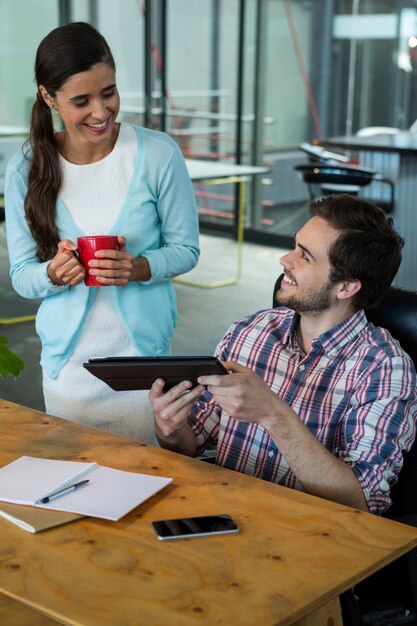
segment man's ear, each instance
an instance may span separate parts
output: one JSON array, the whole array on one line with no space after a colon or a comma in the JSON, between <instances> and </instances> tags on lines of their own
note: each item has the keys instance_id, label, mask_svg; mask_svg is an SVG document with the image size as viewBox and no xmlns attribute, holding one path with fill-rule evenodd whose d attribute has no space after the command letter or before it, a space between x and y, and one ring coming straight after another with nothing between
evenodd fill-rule
<instances>
[{"instance_id":1,"label":"man's ear","mask_svg":"<svg viewBox=\"0 0 417 626\"><path fill-rule=\"evenodd\" d=\"M39 91L45 102L50 108L54 108L54 100L43 85L39 85Z\"/></svg>"},{"instance_id":2,"label":"man's ear","mask_svg":"<svg viewBox=\"0 0 417 626\"><path fill-rule=\"evenodd\" d=\"M353 297L362 289L361 281L357 279L349 280L340 283L337 293L337 298L340 300L345 300Z\"/></svg>"}]
</instances>

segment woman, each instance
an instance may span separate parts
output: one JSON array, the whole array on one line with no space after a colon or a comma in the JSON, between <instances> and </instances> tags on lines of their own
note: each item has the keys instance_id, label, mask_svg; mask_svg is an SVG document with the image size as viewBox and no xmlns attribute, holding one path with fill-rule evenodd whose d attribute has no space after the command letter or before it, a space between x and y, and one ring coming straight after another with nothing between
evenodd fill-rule
<instances>
[{"instance_id":1,"label":"woman","mask_svg":"<svg viewBox=\"0 0 417 626\"><path fill-rule=\"evenodd\" d=\"M165 134L116 121L119 110L114 61L108 45L100 33L89 24L79 22L56 28L43 39L37 50L35 71L38 93L33 107L28 150L13 157L7 167L5 195L7 237L13 287L24 298L44 298L37 315L36 329L41 341L41 360L45 406L48 413L142 440L154 442L153 418L146 391L114 392L82 367L83 362L95 356L138 355L169 355L177 315L175 295L170 279L193 268L198 260L198 220L193 191L184 160L176 144ZM118 235L119 251L98 251L90 267L101 287L87 287L84 283L85 270L75 255L77 236L108 234ZM63 130L54 133L52 109L59 114Z\"/></svg>"}]
</instances>

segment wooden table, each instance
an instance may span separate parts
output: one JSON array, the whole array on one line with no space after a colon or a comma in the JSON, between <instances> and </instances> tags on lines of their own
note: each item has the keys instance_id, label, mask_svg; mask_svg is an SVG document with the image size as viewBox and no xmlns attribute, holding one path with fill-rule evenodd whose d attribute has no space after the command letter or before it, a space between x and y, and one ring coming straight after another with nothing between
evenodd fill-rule
<instances>
[{"instance_id":1,"label":"wooden table","mask_svg":"<svg viewBox=\"0 0 417 626\"><path fill-rule=\"evenodd\" d=\"M91 461L121 469L174 477L173 483L118 522L87 518L33 535L0 518L0 623L9 626L51 626L57 623L88 626L215 626L273 626L341 626L338 594L417 545L416 529L144 444L65 421L0 399L0 467L25 454L59 459ZM241 534L159 543L149 523L155 519L229 512L241 526Z\"/></svg>"}]
</instances>

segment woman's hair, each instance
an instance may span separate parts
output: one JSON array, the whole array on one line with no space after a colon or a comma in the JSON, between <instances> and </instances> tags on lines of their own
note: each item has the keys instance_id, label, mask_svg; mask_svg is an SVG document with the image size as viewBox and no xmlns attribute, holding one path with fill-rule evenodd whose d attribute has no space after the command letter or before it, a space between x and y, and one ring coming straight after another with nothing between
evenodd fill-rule
<instances>
[{"instance_id":1,"label":"woman's hair","mask_svg":"<svg viewBox=\"0 0 417 626\"><path fill-rule=\"evenodd\" d=\"M341 233L329 248L330 274L330 283L356 279L361 281L361 288L354 298L353 303L358 309L371 306L379 300L390 286L399 268L402 256L401 251L405 240L394 230L392 219L386 216L384 211L371 202L346 194L325 196L311 204L311 214L323 219Z\"/></svg>"},{"instance_id":2,"label":"woman's hair","mask_svg":"<svg viewBox=\"0 0 417 626\"><path fill-rule=\"evenodd\" d=\"M28 189L24 204L26 216L31 233L37 244L37 258L41 261L46 261L56 254L59 238L56 222L56 202L61 184L61 173L58 149L54 131L51 109L38 91L32 111L29 141L31 148L28 182ZM37 50L35 65L35 78L37 86L43 85L51 97L55 98L57 93L69 78L78 73L90 70L96 63L106 63L115 70L114 58L106 41L100 33L88 23L74 22L54 29L42 40Z\"/></svg>"}]
</instances>

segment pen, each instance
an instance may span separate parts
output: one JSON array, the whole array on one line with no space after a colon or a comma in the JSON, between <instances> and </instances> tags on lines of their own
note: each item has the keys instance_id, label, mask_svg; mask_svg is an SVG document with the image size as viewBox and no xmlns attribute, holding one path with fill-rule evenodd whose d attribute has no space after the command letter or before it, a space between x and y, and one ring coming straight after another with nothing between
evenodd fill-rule
<instances>
[{"instance_id":1,"label":"pen","mask_svg":"<svg viewBox=\"0 0 417 626\"><path fill-rule=\"evenodd\" d=\"M40 500L41 503L47 503L52 500L66 494L78 489L79 488L89 483L88 479L80 481L80 482L70 486L48 497L45 497Z\"/></svg>"}]
</instances>

